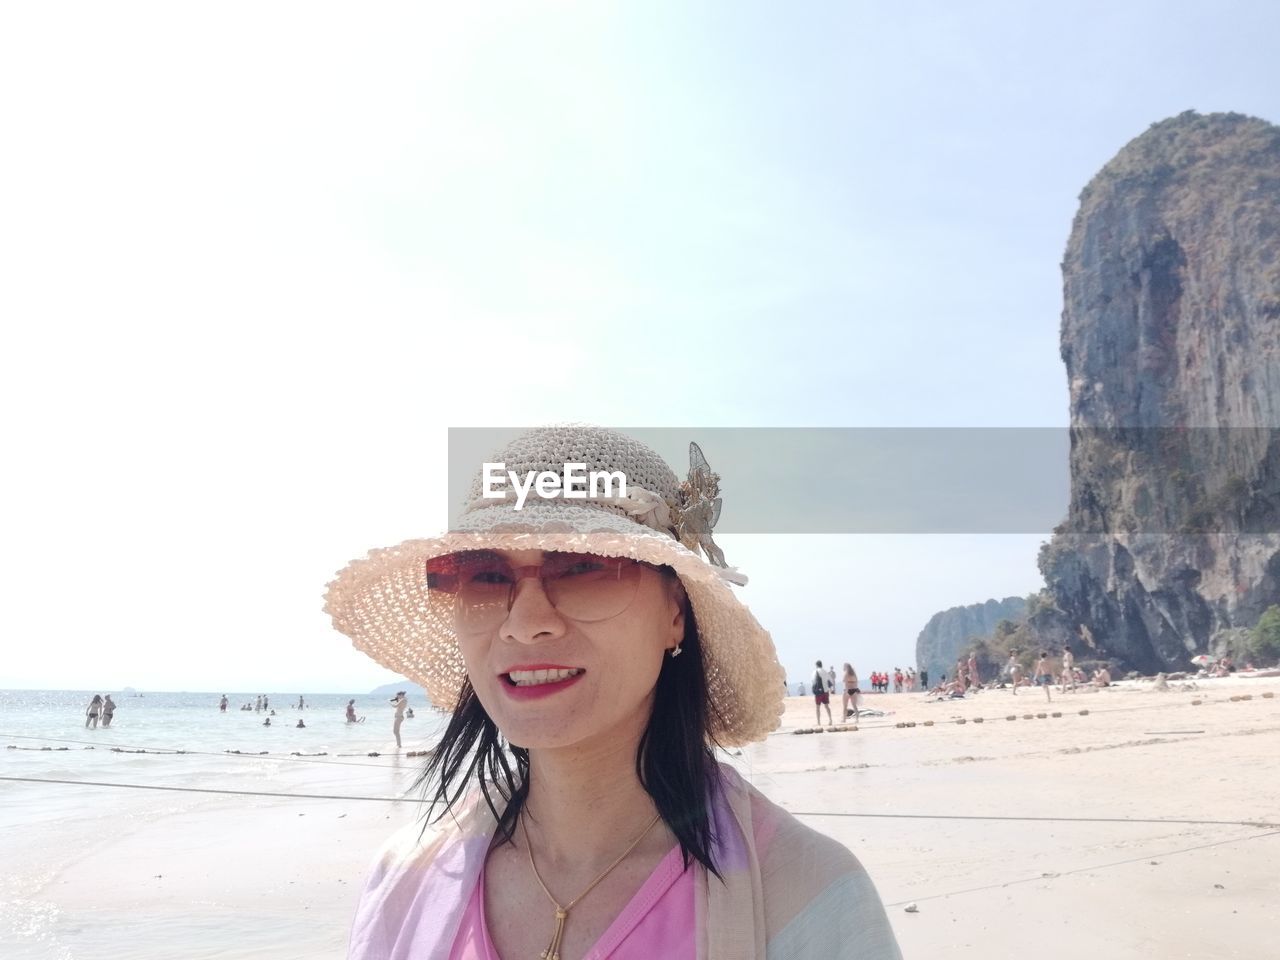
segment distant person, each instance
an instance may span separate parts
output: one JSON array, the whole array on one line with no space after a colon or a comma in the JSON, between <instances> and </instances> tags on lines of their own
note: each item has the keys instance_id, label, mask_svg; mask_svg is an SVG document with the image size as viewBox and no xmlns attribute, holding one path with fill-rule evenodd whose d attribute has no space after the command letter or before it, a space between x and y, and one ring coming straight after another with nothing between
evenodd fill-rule
<instances>
[{"instance_id":1,"label":"distant person","mask_svg":"<svg viewBox=\"0 0 1280 960\"><path fill-rule=\"evenodd\" d=\"M299 697L297 709L301 710L305 708L305 704L302 694Z\"/></svg>"},{"instance_id":2,"label":"distant person","mask_svg":"<svg viewBox=\"0 0 1280 960\"><path fill-rule=\"evenodd\" d=\"M397 748L402 746L400 730L404 719L407 706L406 691L399 691L389 702L396 707L393 725L393 732L396 740Z\"/></svg>"},{"instance_id":3,"label":"distant person","mask_svg":"<svg viewBox=\"0 0 1280 960\"><path fill-rule=\"evenodd\" d=\"M414 718L414 713L413 708L409 707L406 712L406 718L410 719Z\"/></svg>"},{"instance_id":4,"label":"distant person","mask_svg":"<svg viewBox=\"0 0 1280 960\"><path fill-rule=\"evenodd\" d=\"M1051 697L1050 688L1053 683L1053 674L1049 662L1047 652L1041 651L1040 656L1035 667L1035 682L1037 686L1043 686L1045 691L1047 701L1051 701Z\"/></svg>"},{"instance_id":5,"label":"distant person","mask_svg":"<svg viewBox=\"0 0 1280 960\"><path fill-rule=\"evenodd\" d=\"M266 711L269 707L269 698L265 695L263 695L262 700L263 706L263 710Z\"/></svg>"},{"instance_id":6,"label":"distant person","mask_svg":"<svg viewBox=\"0 0 1280 960\"><path fill-rule=\"evenodd\" d=\"M305 728L305 723L303 719L299 718L296 725L296 728Z\"/></svg>"},{"instance_id":7,"label":"distant person","mask_svg":"<svg viewBox=\"0 0 1280 960\"><path fill-rule=\"evenodd\" d=\"M795 695L802 697L805 693L804 684L801 682L797 684L797 694Z\"/></svg>"},{"instance_id":8,"label":"distant person","mask_svg":"<svg viewBox=\"0 0 1280 960\"><path fill-rule=\"evenodd\" d=\"M263 726L271 726L271 719L268 715L263 722Z\"/></svg>"},{"instance_id":9,"label":"distant person","mask_svg":"<svg viewBox=\"0 0 1280 960\"><path fill-rule=\"evenodd\" d=\"M262 708L262 701L263 699L261 695L258 695L255 700L254 707L254 712L261 712Z\"/></svg>"},{"instance_id":10,"label":"distant person","mask_svg":"<svg viewBox=\"0 0 1280 960\"><path fill-rule=\"evenodd\" d=\"M956 665L956 671L954 677L954 681L958 683L961 690L965 690L968 673L966 663L963 659L958 659Z\"/></svg>"},{"instance_id":11,"label":"distant person","mask_svg":"<svg viewBox=\"0 0 1280 960\"><path fill-rule=\"evenodd\" d=\"M1104 666L1095 671L1091 682L1096 687L1101 688L1110 686L1112 682L1109 670Z\"/></svg>"},{"instance_id":12,"label":"distant person","mask_svg":"<svg viewBox=\"0 0 1280 960\"><path fill-rule=\"evenodd\" d=\"M1017 688L1021 680L1021 666L1017 658L1017 650L1012 650L1010 654L1009 658L1005 666L1004 671L1009 678L1014 695L1017 695Z\"/></svg>"},{"instance_id":13,"label":"distant person","mask_svg":"<svg viewBox=\"0 0 1280 960\"><path fill-rule=\"evenodd\" d=\"M859 718L858 697L860 693L858 677L853 667L847 661L844 665L844 693L842 699L842 722L846 721L850 713L850 706L852 706L852 713L856 723Z\"/></svg>"},{"instance_id":14,"label":"distant person","mask_svg":"<svg viewBox=\"0 0 1280 960\"><path fill-rule=\"evenodd\" d=\"M355 709L355 699L349 699L346 709L346 721L349 723L363 722L364 718L362 717L357 717Z\"/></svg>"},{"instance_id":15,"label":"distant person","mask_svg":"<svg viewBox=\"0 0 1280 960\"><path fill-rule=\"evenodd\" d=\"M1062 649L1062 661L1060 678L1061 682L1061 692L1065 694L1068 683L1074 693L1077 683L1074 669L1074 658L1071 649L1069 645L1065 645Z\"/></svg>"},{"instance_id":16,"label":"distant person","mask_svg":"<svg viewBox=\"0 0 1280 960\"><path fill-rule=\"evenodd\" d=\"M225 713L227 709L229 702L227 696L223 694L220 701L219 708L221 712Z\"/></svg>"},{"instance_id":17,"label":"distant person","mask_svg":"<svg viewBox=\"0 0 1280 960\"><path fill-rule=\"evenodd\" d=\"M110 727L116 706L110 694L105 696L102 706L102 727Z\"/></svg>"},{"instance_id":18,"label":"distant person","mask_svg":"<svg viewBox=\"0 0 1280 960\"><path fill-rule=\"evenodd\" d=\"M920 688L927 691L929 689L928 682L928 671L923 669L919 673L920 679Z\"/></svg>"},{"instance_id":19,"label":"distant person","mask_svg":"<svg viewBox=\"0 0 1280 960\"><path fill-rule=\"evenodd\" d=\"M86 712L86 720L85 727L95 729L97 728L99 718L102 708L103 701L101 695L95 694L89 703Z\"/></svg>"},{"instance_id":20,"label":"distant person","mask_svg":"<svg viewBox=\"0 0 1280 960\"><path fill-rule=\"evenodd\" d=\"M822 668L822 662L818 659L812 680L811 687L815 700L815 709L817 726L822 726L821 717L822 708L826 708L828 725L834 725L829 705L830 701L827 685L827 681Z\"/></svg>"},{"instance_id":21,"label":"distant person","mask_svg":"<svg viewBox=\"0 0 1280 960\"><path fill-rule=\"evenodd\" d=\"M967 670L970 685L975 691L981 688L981 684L978 661L976 651L972 651L968 659Z\"/></svg>"}]
</instances>

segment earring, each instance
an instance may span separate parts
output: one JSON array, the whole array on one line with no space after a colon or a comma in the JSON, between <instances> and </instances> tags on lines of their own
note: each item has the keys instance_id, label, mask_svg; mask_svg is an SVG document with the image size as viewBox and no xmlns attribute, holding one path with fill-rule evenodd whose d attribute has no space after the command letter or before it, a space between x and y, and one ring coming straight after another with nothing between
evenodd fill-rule
<instances>
[{"instance_id":1,"label":"earring","mask_svg":"<svg viewBox=\"0 0 1280 960\"><path fill-rule=\"evenodd\" d=\"M670 650L670 655L673 659L678 656L682 653L681 645L678 643L675 647Z\"/></svg>"}]
</instances>

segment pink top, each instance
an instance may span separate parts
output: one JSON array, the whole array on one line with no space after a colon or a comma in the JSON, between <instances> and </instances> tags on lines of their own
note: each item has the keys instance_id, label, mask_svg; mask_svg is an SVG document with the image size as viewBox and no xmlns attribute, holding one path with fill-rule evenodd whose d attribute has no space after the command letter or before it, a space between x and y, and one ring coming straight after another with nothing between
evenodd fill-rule
<instances>
[{"instance_id":1,"label":"pink top","mask_svg":"<svg viewBox=\"0 0 1280 960\"><path fill-rule=\"evenodd\" d=\"M685 868L678 843L661 862L597 942L585 955L583 960L652 960L655 956L667 960L695 960L694 870ZM501 960L489 936L484 908L484 872L482 868L467 905L449 955L449 960ZM552 932L554 921L548 920L548 938Z\"/></svg>"}]
</instances>

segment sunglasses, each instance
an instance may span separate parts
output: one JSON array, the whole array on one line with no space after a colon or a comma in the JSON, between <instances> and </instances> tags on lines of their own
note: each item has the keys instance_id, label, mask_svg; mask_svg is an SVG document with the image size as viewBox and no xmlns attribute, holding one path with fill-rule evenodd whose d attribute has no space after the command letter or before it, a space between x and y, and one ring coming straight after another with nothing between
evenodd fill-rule
<instances>
[{"instance_id":1,"label":"sunglasses","mask_svg":"<svg viewBox=\"0 0 1280 960\"><path fill-rule=\"evenodd\" d=\"M455 552L426 561L426 578L429 595L453 604L456 626L469 631L495 629L505 621L513 604L516 584L526 577L538 579L549 602L565 618L585 622L604 621L624 612L635 598L644 568L658 569L648 564L627 558L609 557L586 553L547 552L539 565L515 566L501 554L483 550Z\"/></svg>"}]
</instances>

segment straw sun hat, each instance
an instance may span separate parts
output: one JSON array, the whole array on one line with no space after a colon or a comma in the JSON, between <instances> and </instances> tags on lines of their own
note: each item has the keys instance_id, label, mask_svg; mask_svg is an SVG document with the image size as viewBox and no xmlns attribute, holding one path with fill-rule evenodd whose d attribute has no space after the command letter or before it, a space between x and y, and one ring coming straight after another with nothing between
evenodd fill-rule
<instances>
[{"instance_id":1,"label":"straw sun hat","mask_svg":"<svg viewBox=\"0 0 1280 960\"><path fill-rule=\"evenodd\" d=\"M682 484L664 460L649 447L616 431L593 427L571 426L536 429L520 437L489 459L524 478L529 471L563 473L565 463L585 463L587 471L621 471L627 482L626 496L600 494L586 499L544 499L531 495L519 510L513 499L484 499L480 471L472 485L468 505L453 529L439 537L409 540L351 562L328 584L324 609L358 649L383 666L421 685L438 709L452 710L467 672L454 632L452 606L427 589L425 565L431 558L461 550L487 549L569 551L630 558L672 568L682 581L697 621L709 693L720 717L712 715L710 732L722 746L737 746L762 739L780 725L784 675L770 636L732 591L729 582L745 583L745 577L728 566L710 534L719 513L718 482L696 445L692 445L690 477Z\"/></svg>"}]
</instances>

